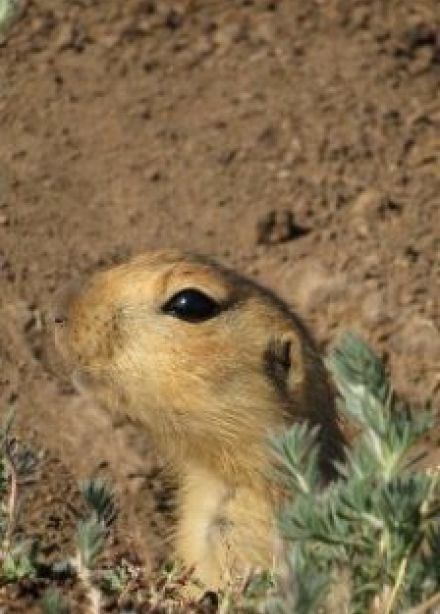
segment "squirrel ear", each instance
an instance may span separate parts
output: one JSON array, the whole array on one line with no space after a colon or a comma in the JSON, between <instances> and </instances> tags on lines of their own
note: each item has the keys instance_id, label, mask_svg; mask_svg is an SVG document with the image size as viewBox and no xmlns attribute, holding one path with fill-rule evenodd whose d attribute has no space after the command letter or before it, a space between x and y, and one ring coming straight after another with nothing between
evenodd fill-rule
<instances>
[{"instance_id":1,"label":"squirrel ear","mask_svg":"<svg viewBox=\"0 0 440 614\"><path fill-rule=\"evenodd\" d=\"M311 341L302 343L298 334L293 330L284 332L272 339L269 343L265 353L266 369L269 376L276 382L278 389L284 392L294 411L290 415L296 418L305 418L313 425L319 425L321 449L320 460L325 477L329 478L335 474L333 459L343 459L343 450L344 438L341 432L335 411L333 390L329 384L328 378L320 357Z\"/></svg>"},{"instance_id":2,"label":"squirrel ear","mask_svg":"<svg viewBox=\"0 0 440 614\"><path fill-rule=\"evenodd\" d=\"M266 369L271 377L284 387L287 393L290 394L296 391L300 388L304 381L305 374L301 343L297 335L293 332L288 332L274 338L269 343L265 355Z\"/></svg>"}]
</instances>

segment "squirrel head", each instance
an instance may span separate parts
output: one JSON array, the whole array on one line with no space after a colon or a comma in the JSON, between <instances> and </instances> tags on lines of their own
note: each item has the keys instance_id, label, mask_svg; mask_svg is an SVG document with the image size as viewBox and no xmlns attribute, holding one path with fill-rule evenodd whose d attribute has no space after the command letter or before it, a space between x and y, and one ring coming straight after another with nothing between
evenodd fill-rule
<instances>
[{"instance_id":1,"label":"squirrel head","mask_svg":"<svg viewBox=\"0 0 440 614\"><path fill-rule=\"evenodd\" d=\"M142 254L128 263L94 275L85 284L62 292L54 313L56 343L77 384L88 391L103 405L123 412L147 426L166 445L186 446L196 452L204 445L227 447L252 445L287 422L290 416L307 417L307 390L317 358L313 343L300 320L277 298L267 290L206 258L173 250L162 250Z\"/></svg>"}]
</instances>

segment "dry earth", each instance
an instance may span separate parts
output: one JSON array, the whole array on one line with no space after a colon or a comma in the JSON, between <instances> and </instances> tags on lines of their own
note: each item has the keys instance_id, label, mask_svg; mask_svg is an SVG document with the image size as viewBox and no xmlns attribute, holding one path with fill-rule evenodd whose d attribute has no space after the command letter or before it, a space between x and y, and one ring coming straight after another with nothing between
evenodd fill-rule
<instances>
[{"instance_id":1,"label":"dry earth","mask_svg":"<svg viewBox=\"0 0 440 614\"><path fill-rule=\"evenodd\" d=\"M398 392L417 404L440 399L439 273L440 257L440 12L438 0L355 0L263 0L125 0L28 0L7 41L0 45L0 409L16 408L18 435L46 454L42 458L44 482L28 488L23 523L34 535L43 535L51 552L70 547L78 496L75 484L82 476L110 473L123 503L115 547L137 552L150 566L156 554L163 502L151 444L129 425L116 423L76 395L59 371L47 322L53 293L66 281L154 246L176 246L207 252L274 288L306 317L324 347L346 328L360 333L386 358ZM434 433L430 444L431 462L438 462L438 439Z\"/></svg>"}]
</instances>

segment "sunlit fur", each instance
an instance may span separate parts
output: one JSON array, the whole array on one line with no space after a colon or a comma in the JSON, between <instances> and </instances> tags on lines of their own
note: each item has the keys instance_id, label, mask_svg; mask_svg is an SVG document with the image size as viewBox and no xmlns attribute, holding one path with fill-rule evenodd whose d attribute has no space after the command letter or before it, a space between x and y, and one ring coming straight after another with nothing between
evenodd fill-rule
<instances>
[{"instance_id":1,"label":"sunlit fur","mask_svg":"<svg viewBox=\"0 0 440 614\"><path fill-rule=\"evenodd\" d=\"M273 473L268 436L281 430L294 421L307 418L321 425L324 469L338 449L339 435L334 416L333 403L321 361L310 336L303 324L278 298L252 282L202 257L171 250L148 252L126 264L95 275L81 289L65 293L59 305L67 322L57 325L56 342L77 383L110 410L123 412L147 429L164 456L168 458L180 480L177 527L174 542L176 555L188 566L195 566L197 576L210 588L218 587L250 569L271 566L277 549L275 513L280 497ZM223 306L220 315L200 323L185 322L162 311L163 306L175 293L186 288L196 288L208 294Z\"/></svg>"}]
</instances>

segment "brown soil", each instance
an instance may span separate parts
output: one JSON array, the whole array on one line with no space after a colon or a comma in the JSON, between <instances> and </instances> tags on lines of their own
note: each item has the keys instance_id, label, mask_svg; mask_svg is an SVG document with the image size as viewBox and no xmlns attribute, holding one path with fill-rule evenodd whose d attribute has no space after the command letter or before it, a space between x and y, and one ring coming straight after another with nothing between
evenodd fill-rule
<instances>
[{"instance_id":1,"label":"brown soil","mask_svg":"<svg viewBox=\"0 0 440 614\"><path fill-rule=\"evenodd\" d=\"M26 512L31 530L55 542L55 548L70 547L74 521L64 504L77 505L76 480L103 472L112 476L124 508L118 523L124 544L134 544L149 567L158 553L160 488L150 444L130 425L115 423L80 397L60 375L47 324L52 295L63 282L152 247L176 246L207 252L274 288L304 315L324 346L346 328L359 332L387 359L397 390L417 405L440 397L439 271L440 235L440 13L437 0L344 1L298 0L129 0L109 3L103 0L27 0L21 17L0 49L0 404L4 413L11 405L17 411L16 431L36 448L50 451L43 464L47 489L27 497ZM437 438L432 435L431 462L438 462Z\"/></svg>"}]
</instances>

